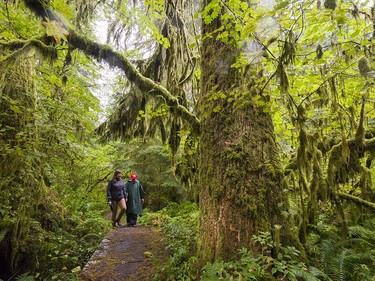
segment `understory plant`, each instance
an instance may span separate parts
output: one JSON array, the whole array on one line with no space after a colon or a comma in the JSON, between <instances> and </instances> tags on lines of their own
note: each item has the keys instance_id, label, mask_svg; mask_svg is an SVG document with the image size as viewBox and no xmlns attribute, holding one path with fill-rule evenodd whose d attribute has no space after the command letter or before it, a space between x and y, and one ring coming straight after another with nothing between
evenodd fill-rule
<instances>
[{"instance_id":1,"label":"understory plant","mask_svg":"<svg viewBox=\"0 0 375 281\"><path fill-rule=\"evenodd\" d=\"M198 206L194 203L186 201L180 203L171 203L166 207L156 213L152 213L146 212L144 216L141 219L142 223L160 226L161 229L164 234L167 244L167 249L170 254L170 256L166 263L154 274L153 279L154 281L165 280L194 280L195 273L193 268L195 264L196 258L197 239L199 215Z\"/></svg>"},{"instance_id":2,"label":"understory plant","mask_svg":"<svg viewBox=\"0 0 375 281\"><path fill-rule=\"evenodd\" d=\"M269 232L263 232L258 235L254 235L252 239L254 243L258 245L261 250L259 253L255 253L245 248L239 249L240 259L235 261L208 263L204 266L202 275L200 280L208 281L211 280L297 280L330 280L328 276L324 274L321 270L311 266L307 266L304 262L301 262L300 251L293 247L280 245L278 249L273 241ZM270 253L277 250L276 257L272 257Z\"/></svg>"},{"instance_id":3,"label":"understory plant","mask_svg":"<svg viewBox=\"0 0 375 281\"><path fill-rule=\"evenodd\" d=\"M349 227L349 232L348 236L344 238L340 237L340 229L331 224L318 223L311 231L306 247L311 261L329 276L331 280L338 281L369 281L374 280L375 274L375 252L374 248L375 242L375 219L368 219L361 223Z\"/></svg>"},{"instance_id":4,"label":"understory plant","mask_svg":"<svg viewBox=\"0 0 375 281\"><path fill-rule=\"evenodd\" d=\"M185 202L180 204L173 203L156 213L147 212L142 218L143 223L160 226L165 235L170 255L168 262L155 274L153 280L201 280L205 281L216 280L314 280L350 281L363 280L368 281L372 280L375 273L375 253L374 249L375 239L375 219L369 219L361 223L349 227L349 236L344 239L340 236L340 229L332 224L324 224L322 221L315 226L310 225L308 239L305 247L308 261L304 261L300 251L293 247L281 245L277 247L269 232L263 232L258 235L253 236L252 240L259 248L259 252L255 253L243 247L239 252L239 259L225 262L221 261L213 263L208 263L200 270L197 266L199 262L196 257L198 217L197 207L194 203Z\"/></svg>"},{"instance_id":5,"label":"understory plant","mask_svg":"<svg viewBox=\"0 0 375 281\"><path fill-rule=\"evenodd\" d=\"M102 217L102 204L93 202L84 202L81 198L72 201L64 208L51 207L41 218L32 219L30 228L30 232L25 242L24 256L25 256L23 263L29 270L17 276L17 280L79 280L78 275L97 247L109 228L108 220ZM57 213L58 209L61 213Z\"/></svg>"}]
</instances>

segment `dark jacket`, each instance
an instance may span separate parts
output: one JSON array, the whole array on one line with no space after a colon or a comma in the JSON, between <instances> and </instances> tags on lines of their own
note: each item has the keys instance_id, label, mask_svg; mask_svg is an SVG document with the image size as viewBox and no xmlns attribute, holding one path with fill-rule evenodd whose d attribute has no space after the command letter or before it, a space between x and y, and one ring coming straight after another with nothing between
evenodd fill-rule
<instances>
[{"instance_id":1,"label":"dark jacket","mask_svg":"<svg viewBox=\"0 0 375 281\"><path fill-rule=\"evenodd\" d=\"M124 183L122 179L115 180L113 179L109 181L107 187L107 197L108 201L119 201L123 198L126 198L127 196L127 195L124 190Z\"/></svg>"}]
</instances>

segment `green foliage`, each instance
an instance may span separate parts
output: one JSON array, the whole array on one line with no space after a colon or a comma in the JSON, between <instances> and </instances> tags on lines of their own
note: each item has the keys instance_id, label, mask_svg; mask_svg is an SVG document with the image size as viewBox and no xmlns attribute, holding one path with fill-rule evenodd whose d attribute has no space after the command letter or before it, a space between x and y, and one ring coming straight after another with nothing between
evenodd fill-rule
<instances>
[{"instance_id":1,"label":"green foliage","mask_svg":"<svg viewBox=\"0 0 375 281\"><path fill-rule=\"evenodd\" d=\"M167 207L158 212L158 215L163 219L159 219L161 228L167 240L167 249L170 253L170 257L165 265L154 275L153 280L192 280L196 274L194 271L194 267L196 260L195 256L197 243L198 223L199 212L196 204L188 202L183 202L179 204L175 203L170 203ZM154 219L150 220L155 222L155 216L153 216Z\"/></svg>"},{"instance_id":2,"label":"green foliage","mask_svg":"<svg viewBox=\"0 0 375 281\"><path fill-rule=\"evenodd\" d=\"M4 25L2 26L0 40L8 41L21 38L28 38L36 36L42 31L42 27L39 20L35 18L32 14L25 9L22 2L18 5L11 5L7 2L3 1L0 4L0 20Z\"/></svg>"},{"instance_id":3,"label":"green foliage","mask_svg":"<svg viewBox=\"0 0 375 281\"><path fill-rule=\"evenodd\" d=\"M216 0L212 1L210 1L205 7L204 12L203 10L202 17L203 21L207 24L211 23L213 20L217 18L222 8L222 1Z\"/></svg>"},{"instance_id":4,"label":"green foliage","mask_svg":"<svg viewBox=\"0 0 375 281\"><path fill-rule=\"evenodd\" d=\"M58 44L59 42L60 44L61 39L65 41L66 42L68 41L66 37L69 34L67 30L64 28L63 27L61 22L53 21L51 21L47 19L47 21L42 24L46 27L46 32L47 36L52 36Z\"/></svg>"},{"instance_id":5,"label":"green foliage","mask_svg":"<svg viewBox=\"0 0 375 281\"><path fill-rule=\"evenodd\" d=\"M281 246L276 254L276 258L271 257L270 253L276 248L269 233L260 233L260 236L253 236L253 242L259 246L262 251L258 254L244 248L239 251L241 258L237 261L209 263L203 267L203 273L200 280L287 280L332 280L320 270L314 267L310 267L299 261L300 252L293 247L287 246Z\"/></svg>"},{"instance_id":6,"label":"green foliage","mask_svg":"<svg viewBox=\"0 0 375 281\"><path fill-rule=\"evenodd\" d=\"M362 225L349 226L349 237L344 239L339 236L340 229L320 222L319 227L315 229L314 233L320 236L316 236L312 233L309 237L307 249L309 250L312 262L320 268L333 280L351 280L355 281L360 280L372 280L375 270L375 253L373 249L375 233L374 220L373 219L363 222Z\"/></svg>"},{"instance_id":7,"label":"green foliage","mask_svg":"<svg viewBox=\"0 0 375 281\"><path fill-rule=\"evenodd\" d=\"M161 20L165 19L166 15L165 16L164 1L145 1L137 4L133 3L128 3L128 1L121 2L121 6L119 8L116 12L116 17L131 29L133 29L133 32L137 32L143 39L145 38L150 39L150 37L165 48L170 48L170 43L168 37L162 34L158 27ZM135 46L134 50L138 55L148 50L141 50ZM115 31L117 27L113 26L111 31ZM135 42L141 38L134 38ZM118 35L114 34L115 40ZM133 53L133 50L130 51Z\"/></svg>"},{"instance_id":8,"label":"green foliage","mask_svg":"<svg viewBox=\"0 0 375 281\"><path fill-rule=\"evenodd\" d=\"M101 217L98 207L95 209L77 212L71 212L67 210L68 217L64 217L58 221L48 214L48 221L34 221L31 230L33 235L29 237L27 242L29 246L26 254L27 264L33 270L34 274L45 279L72 280L75 275L74 270L78 267L83 267L85 263L89 258L98 245L108 228L108 222ZM81 200L80 204L85 204Z\"/></svg>"},{"instance_id":9,"label":"green foliage","mask_svg":"<svg viewBox=\"0 0 375 281\"><path fill-rule=\"evenodd\" d=\"M271 257L270 254L275 248L274 242L272 241L269 233L261 233L253 238L254 243L258 245L260 250L258 254L245 249L240 250L240 258L238 261L224 262L217 262L212 264L208 264L203 268L203 272L200 280L228 280L232 278L235 280L306 280L336 280L327 268L330 263L333 268L332 255L326 255L322 261L327 267L323 270L313 266L308 266L300 261L299 251L293 247L281 246L276 258ZM194 247L189 252L187 245L196 243L195 239L197 223L197 213L193 216L196 206L190 203L181 205L173 204L157 213L146 213L142 220L145 224L160 225L167 236L169 243L168 247L172 256L166 265L160 272L155 275L155 280L168 280L166 276L179 276L179 280L197 280L198 275L194 268L196 258L190 255L194 252ZM362 276L369 279L370 273L368 265L358 263L360 257L351 255L350 262L345 262L346 267L350 264L358 270L352 276L359 276L362 267ZM323 227L321 224L321 231L320 235L327 238L338 237L335 233L336 230L330 226ZM327 251L334 249L339 242L332 242L325 246L325 241L320 246ZM341 260L349 259L346 254L340 256ZM367 254L362 254L362 260L366 260ZM371 232L367 232L372 238ZM368 247L370 244L362 244ZM341 269L338 265L337 270ZM311 244L309 247L314 248Z\"/></svg>"},{"instance_id":10,"label":"green foliage","mask_svg":"<svg viewBox=\"0 0 375 281\"><path fill-rule=\"evenodd\" d=\"M34 281L36 280L34 276L32 275L27 274L29 273L26 273L22 274L18 276L17 276L16 280L19 281Z\"/></svg>"}]
</instances>

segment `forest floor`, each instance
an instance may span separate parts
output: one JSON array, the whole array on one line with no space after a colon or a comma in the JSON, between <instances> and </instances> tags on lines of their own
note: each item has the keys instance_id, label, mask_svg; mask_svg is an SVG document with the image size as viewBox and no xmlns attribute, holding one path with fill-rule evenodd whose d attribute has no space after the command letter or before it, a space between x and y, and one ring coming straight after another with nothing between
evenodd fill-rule
<instances>
[{"instance_id":1,"label":"forest floor","mask_svg":"<svg viewBox=\"0 0 375 281\"><path fill-rule=\"evenodd\" d=\"M103 240L100 245L82 271L80 275L81 280L86 281L114 281L118 280L135 281L150 281L155 270L166 262L168 257L161 231L155 228L144 226L129 227L125 226L121 226L111 230Z\"/></svg>"}]
</instances>

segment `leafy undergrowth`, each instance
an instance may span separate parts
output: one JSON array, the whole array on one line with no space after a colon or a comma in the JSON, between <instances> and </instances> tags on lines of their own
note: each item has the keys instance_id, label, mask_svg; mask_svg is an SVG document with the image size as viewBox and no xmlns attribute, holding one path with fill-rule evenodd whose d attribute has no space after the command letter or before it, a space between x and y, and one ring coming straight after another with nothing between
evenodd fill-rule
<instances>
[{"instance_id":1,"label":"leafy undergrowth","mask_svg":"<svg viewBox=\"0 0 375 281\"><path fill-rule=\"evenodd\" d=\"M340 228L332 224L328 224L321 222L311 228L307 245L308 252L311 262L315 264L329 276L330 280L337 281L373 281L375 277L375 219L368 219L363 222L349 227L348 237L342 238Z\"/></svg>"},{"instance_id":2,"label":"leafy undergrowth","mask_svg":"<svg viewBox=\"0 0 375 281\"><path fill-rule=\"evenodd\" d=\"M167 207L156 213L145 210L144 216L140 217L139 224L160 227L164 234L164 243L170 255L166 262L158 263L156 271L153 275L153 281L190 280L297 280L368 281L372 280L375 273L375 219L370 219L358 225L349 227L349 234L347 238L340 237L340 228L331 224L318 223L315 227L310 225L308 239L305 246L308 261L303 261L299 251L292 247L280 245L275 253L276 246L272 240L270 234L266 232L253 237L253 241L262 249L258 254L244 248L239 251L240 258L235 261L208 263L202 268L198 268L199 261L196 254L198 231L199 211L196 203L184 202L180 204L172 203ZM90 203L82 204L79 200L70 202L69 216L65 216L63 221L55 221L50 217L51 226L48 232L34 221L32 228L38 235L29 240L30 246L30 259L36 259L43 264L42 270L21 274L16 280L78 280L77 275L98 245L102 237L108 228L108 221L102 218L100 210L102 204Z\"/></svg>"},{"instance_id":3,"label":"leafy undergrowth","mask_svg":"<svg viewBox=\"0 0 375 281\"><path fill-rule=\"evenodd\" d=\"M28 271L18 275L15 280L27 281L34 280L79 280L77 275L95 250L109 228L109 223L102 215L102 203L84 202L78 199L67 204L68 208L59 214L56 213L57 209L44 212L42 218L36 218L31 220L30 232L25 241L25 248L24 257L22 263Z\"/></svg>"},{"instance_id":4,"label":"leafy undergrowth","mask_svg":"<svg viewBox=\"0 0 375 281\"><path fill-rule=\"evenodd\" d=\"M196 204L188 202L184 202L180 204L174 203L169 204L167 207L156 213L147 213L140 219L144 224L160 226L164 234L167 245L167 249L171 254L166 263L154 274L153 279L154 281L183 280L194 280L195 275L194 270L197 238L198 230L199 212Z\"/></svg>"},{"instance_id":5,"label":"leafy undergrowth","mask_svg":"<svg viewBox=\"0 0 375 281\"><path fill-rule=\"evenodd\" d=\"M300 260L300 253L295 247L279 247L276 257L272 257L270 252L277 247L272 240L270 233L265 232L253 237L253 242L261 247L261 253L256 254L245 248L240 250L240 259L236 261L208 263L203 269L201 280L207 281L212 280L290 280L308 280L310 281L329 280L328 276L318 269L312 266L308 266Z\"/></svg>"},{"instance_id":6,"label":"leafy undergrowth","mask_svg":"<svg viewBox=\"0 0 375 281\"><path fill-rule=\"evenodd\" d=\"M199 261L196 255L199 214L198 207L194 203L185 202L180 204L173 203L157 213L146 213L142 220L146 224L160 226L166 237L168 248L171 254L167 262L154 276L153 281L168 280L202 280L206 281L217 280L299 280L316 281L321 280L344 281L373 281L375 274L375 223L374 219L350 227L349 236L343 239L340 235L340 228L330 224L319 223L315 226L310 226L309 237L305 247L308 261L304 260L296 248L280 245L275 253L276 246L272 240L270 233L265 232L253 237L254 242L263 250L257 254L245 248L239 250L240 258L236 261L208 263L202 268L198 268Z\"/></svg>"}]
</instances>

